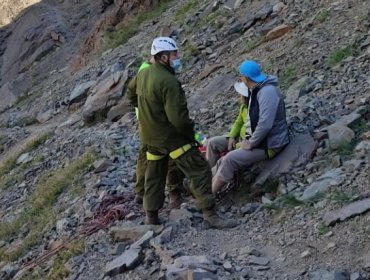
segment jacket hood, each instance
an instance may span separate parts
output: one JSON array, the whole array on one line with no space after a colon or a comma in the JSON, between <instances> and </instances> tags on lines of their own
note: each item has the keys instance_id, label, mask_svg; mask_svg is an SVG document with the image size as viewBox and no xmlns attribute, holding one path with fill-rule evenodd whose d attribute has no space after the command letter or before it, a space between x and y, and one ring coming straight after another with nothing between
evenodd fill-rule
<instances>
[{"instance_id":1,"label":"jacket hood","mask_svg":"<svg viewBox=\"0 0 370 280\"><path fill-rule=\"evenodd\" d=\"M266 79L261 83L260 84L261 89L264 86L268 85L272 85L277 87L279 84L278 78L277 77L272 75L268 75Z\"/></svg>"}]
</instances>

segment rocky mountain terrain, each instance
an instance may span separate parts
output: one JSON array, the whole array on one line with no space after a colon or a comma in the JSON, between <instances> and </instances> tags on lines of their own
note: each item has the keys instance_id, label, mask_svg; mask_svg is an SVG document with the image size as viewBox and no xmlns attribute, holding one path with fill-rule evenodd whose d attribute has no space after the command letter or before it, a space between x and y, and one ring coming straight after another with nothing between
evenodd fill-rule
<instances>
[{"instance_id":1,"label":"rocky mountain terrain","mask_svg":"<svg viewBox=\"0 0 370 280\"><path fill-rule=\"evenodd\" d=\"M275 0L184 0L176 1L144 0L115 1L44 0L40 1L1 1L0 19L0 279L330 279L370 279L370 183L370 2L365 0ZM247 58L259 61L266 72L278 76L285 96L289 128L292 142L283 153L269 163L263 163L238 176L239 188L229 193L218 205L221 215L238 219L239 224L234 230L203 229L201 215L190 196L184 192L185 202L180 209L169 209L167 203L161 212L162 226L144 226L144 211L133 202L132 194L139 141L135 117L124 96L125 88L143 60L148 58L152 39L168 27L179 44L184 67L179 76L188 97L188 106L200 132L210 137L227 132L237 113L237 96L232 86L238 78L238 64Z\"/></svg>"}]
</instances>

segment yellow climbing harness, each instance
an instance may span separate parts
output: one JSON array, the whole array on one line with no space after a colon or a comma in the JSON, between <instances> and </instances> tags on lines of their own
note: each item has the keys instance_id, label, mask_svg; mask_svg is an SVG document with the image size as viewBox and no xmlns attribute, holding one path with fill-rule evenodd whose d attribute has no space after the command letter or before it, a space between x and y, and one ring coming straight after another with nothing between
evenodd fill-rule
<instances>
[{"instance_id":1,"label":"yellow climbing harness","mask_svg":"<svg viewBox=\"0 0 370 280\"><path fill-rule=\"evenodd\" d=\"M187 144L169 153L169 155L171 158L172 159L176 159L188 151L192 148L192 146L191 144ZM154 161L160 160L166 157L168 155L156 155L149 152L146 153L147 160Z\"/></svg>"}]
</instances>

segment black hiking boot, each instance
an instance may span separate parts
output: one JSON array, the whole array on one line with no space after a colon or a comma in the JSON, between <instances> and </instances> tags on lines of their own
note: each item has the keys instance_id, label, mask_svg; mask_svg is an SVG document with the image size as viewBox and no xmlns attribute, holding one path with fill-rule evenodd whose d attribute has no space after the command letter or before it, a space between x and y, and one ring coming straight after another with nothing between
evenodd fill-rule
<instances>
[{"instance_id":1,"label":"black hiking boot","mask_svg":"<svg viewBox=\"0 0 370 280\"><path fill-rule=\"evenodd\" d=\"M136 204L142 205L143 203L143 196L136 194L134 200Z\"/></svg>"},{"instance_id":2,"label":"black hiking boot","mask_svg":"<svg viewBox=\"0 0 370 280\"><path fill-rule=\"evenodd\" d=\"M215 228L220 229L231 228L236 227L238 223L234 220L230 219L227 220L219 216L216 212L214 207L210 208L203 209L203 217L204 221L203 223L205 228Z\"/></svg>"},{"instance_id":3,"label":"black hiking boot","mask_svg":"<svg viewBox=\"0 0 370 280\"><path fill-rule=\"evenodd\" d=\"M158 211L146 211L146 215L145 222L146 225L160 225L160 223L158 215Z\"/></svg>"},{"instance_id":4,"label":"black hiking boot","mask_svg":"<svg viewBox=\"0 0 370 280\"><path fill-rule=\"evenodd\" d=\"M175 190L177 191L173 191L169 192L169 206L171 209L175 209L180 207L180 206L183 201L181 193L181 191Z\"/></svg>"}]
</instances>

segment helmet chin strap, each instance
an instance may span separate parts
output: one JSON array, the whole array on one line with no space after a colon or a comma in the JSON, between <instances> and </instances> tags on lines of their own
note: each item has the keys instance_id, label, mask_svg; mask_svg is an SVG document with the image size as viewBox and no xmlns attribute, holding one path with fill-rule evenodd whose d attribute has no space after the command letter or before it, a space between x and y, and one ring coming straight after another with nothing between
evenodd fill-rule
<instances>
[{"instance_id":1,"label":"helmet chin strap","mask_svg":"<svg viewBox=\"0 0 370 280\"><path fill-rule=\"evenodd\" d=\"M167 61L164 61L161 57L161 62L171 68L170 60L169 55L166 56L168 57Z\"/></svg>"}]
</instances>

